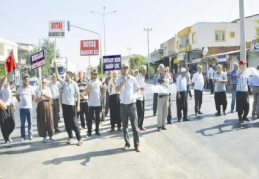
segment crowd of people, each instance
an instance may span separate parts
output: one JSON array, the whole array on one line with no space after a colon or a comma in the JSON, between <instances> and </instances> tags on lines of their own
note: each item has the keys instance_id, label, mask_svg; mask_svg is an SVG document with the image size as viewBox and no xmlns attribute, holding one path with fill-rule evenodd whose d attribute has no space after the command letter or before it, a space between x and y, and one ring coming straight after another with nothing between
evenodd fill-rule
<instances>
[{"instance_id":1,"label":"crowd of people","mask_svg":"<svg viewBox=\"0 0 259 179\"><path fill-rule=\"evenodd\" d=\"M116 126L118 131L122 130L125 142L123 149L126 150L131 147L128 130L128 123L131 123L133 135L134 147L137 152L140 152L139 132L146 130L144 126L145 110L145 79L147 71L147 67L143 64L138 70L130 71L128 64L122 64L122 68L120 72L116 71L111 71L109 76L105 80L100 80L97 70L92 70L90 79L87 79L84 72L80 71L76 78L72 72L67 72L64 79L60 77L55 63L55 72L47 85L47 78L42 78L40 87L35 91L29 83L30 76L24 76L22 85L20 85L16 93L16 98L19 103L20 127L21 143L27 138L33 141L33 128L32 111L33 101L37 104L36 112L37 114L37 129L39 136L43 138L44 143L55 140L54 135L62 131L59 129L60 113L61 108L68 137L67 144L73 143L73 130L76 136L78 146L83 145L80 129L87 129L87 133L86 137L91 137L92 133L92 121L95 121L95 134L100 136L100 121L103 120L110 109L110 132L114 132ZM159 85L168 88L171 84L175 83L176 87L176 92L171 91L162 93L154 93L153 100L153 116L157 116L157 131L166 130L166 124L172 124L171 103L171 95L176 94L176 98L177 118L178 122L185 121L189 121L188 116L188 94L190 99L192 99L190 87L193 86L194 92L194 106L195 116L203 115L202 110L203 93L207 80L210 85L211 92L214 96L216 112L214 116L226 115L227 104L226 87L228 79L219 63L214 71L211 65L205 79L203 73L202 65L197 65L197 72L193 74L192 79L188 68L181 67L179 75L175 78L170 72L168 67L160 64L154 77L154 85ZM237 111L239 122L250 121L247 117L249 110L249 103L248 84L253 88L254 98L252 116L259 118L259 75L253 75L249 81L246 72L246 62L240 59L239 63L234 63L229 83L232 91L231 112ZM7 83L6 73L1 81L0 102L0 121L1 129L6 145L9 147L12 141L10 135L14 129L15 125L14 118L15 104L12 96L11 85ZM26 138L25 125L26 120L28 124L28 135ZM256 69L259 71L259 64Z\"/></svg>"}]
</instances>

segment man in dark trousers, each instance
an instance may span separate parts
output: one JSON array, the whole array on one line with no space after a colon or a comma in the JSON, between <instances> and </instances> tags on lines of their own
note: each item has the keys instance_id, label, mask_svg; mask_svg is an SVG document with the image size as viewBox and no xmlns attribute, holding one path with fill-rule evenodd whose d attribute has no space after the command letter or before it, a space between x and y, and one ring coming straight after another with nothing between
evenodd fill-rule
<instances>
[{"instance_id":1,"label":"man in dark trousers","mask_svg":"<svg viewBox=\"0 0 259 179\"><path fill-rule=\"evenodd\" d=\"M66 130L68 134L69 140L68 138L67 144L71 144L73 140L71 139L73 138L72 129L75 133L78 141L78 146L81 146L83 142L82 143L77 117L77 112L80 112L80 95L77 83L76 82L72 80L73 74L72 72L68 71L66 73L65 80L61 79L59 75L56 62L54 62L55 72L57 78L60 83L61 83L63 91L62 94L62 108L65 125ZM76 105L76 101L77 103L77 108Z\"/></svg>"},{"instance_id":2,"label":"man in dark trousers","mask_svg":"<svg viewBox=\"0 0 259 179\"><path fill-rule=\"evenodd\" d=\"M181 121L182 113L181 111L183 111L183 121L190 121L187 118L187 112L188 108L187 99L187 86L186 77L187 70L185 68L181 68L181 73L177 78L176 83L177 89L176 100L177 110L177 114L178 122L180 122Z\"/></svg>"},{"instance_id":3,"label":"man in dark trousers","mask_svg":"<svg viewBox=\"0 0 259 179\"><path fill-rule=\"evenodd\" d=\"M247 83L248 79L246 75L245 76L246 66L246 62L242 60L240 60L239 63L239 68L237 72L237 78L238 82L237 83L237 87L236 92L237 90L236 97L236 108L238 113L238 117L240 122L246 121L250 121L249 120L247 117L249 110L249 100L248 87Z\"/></svg>"},{"instance_id":4,"label":"man in dark trousers","mask_svg":"<svg viewBox=\"0 0 259 179\"><path fill-rule=\"evenodd\" d=\"M88 82L84 80L83 72L81 70L79 73L79 80L77 82L80 94L80 113L79 111L78 116L80 116L81 126L82 129L85 129L88 121L88 114L89 116L88 112L89 108L88 110L88 93L87 95L86 91L88 84Z\"/></svg>"},{"instance_id":5,"label":"man in dark trousers","mask_svg":"<svg viewBox=\"0 0 259 179\"><path fill-rule=\"evenodd\" d=\"M138 124L139 130L144 131L145 131L145 128L143 126L144 119L145 107L145 98L143 93L145 88L145 78L147 71L147 67L144 65L142 65L140 69L140 73L136 76L135 77L137 81L139 84L140 88L144 89L140 91L139 96L136 101L137 112L138 116Z\"/></svg>"},{"instance_id":6,"label":"man in dark trousers","mask_svg":"<svg viewBox=\"0 0 259 179\"><path fill-rule=\"evenodd\" d=\"M157 103L158 93L154 93L153 98L153 116L156 116L157 110ZM160 70L161 69L157 68L157 74L154 75L154 83L153 83L155 86L156 82L156 81L158 77L160 74Z\"/></svg>"},{"instance_id":7,"label":"man in dark trousers","mask_svg":"<svg viewBox=\"0 0 259 179\"><path fill-rule=\"evenodd\" d=\"M129 75L129 67L127 64L123 64L122 67L121 74L122 74L118 79L116 85L116 91L121 93L120 94L120 114L123 126L123 131L125 143L125 145L122 150L126 150L130 148L130 143L128 131L128 120L130 120L132 128L134 141L134 145L136 152L140 152L139 143L139 134L137 129L138 127L138 122L135 101L136 103L135 94L139 91L140 87L137 81L133 76Z\"/></svg>"}]
</instances>

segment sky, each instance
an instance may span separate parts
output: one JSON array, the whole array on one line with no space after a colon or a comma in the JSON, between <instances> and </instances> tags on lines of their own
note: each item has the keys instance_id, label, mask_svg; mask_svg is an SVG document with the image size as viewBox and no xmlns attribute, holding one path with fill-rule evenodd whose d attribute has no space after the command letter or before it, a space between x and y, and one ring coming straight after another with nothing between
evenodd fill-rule
<instances>
[{"instance_id":1,"label":"sky","mask_svg":"<svg viewBox=\"0 0 259 179\"><path fill-rule=\"evenodd\" d=\"M149 34L149 45L150 53L159 48L160 44L170 39L179 31L188 26L191 26L197 22L228 22L239 18L239 0L72 0L46 0L42 1L30 0L15 0L9 1L5 0L0 3L0 11L2 15L0 17L0 37L11 41L38 45L42 38L48 38L48 29L49 21L56 20L62 20L69 21L73 25L97 32L101 35L103 46L104 29L102 15L94 14L90 12L93 11L103 13L103 7L105 7L105 14L116 10L116 13L112 13L105 16L106 55L115 55L120 54L124 56L131 54L139 54L145 56L148 54L147 33L143 28L152 28ZM86 57L80 56L80 40L89 40L99 38L96 34L81 30L71 27L71 31L66 31L65 38L57 38L56 42L62 56L66 57L77 64L79 70L84 70L89 64L89 60L92 66L97 66L99 57L97 56ZM259 14L259 5L258 0L245 0L245 16L249 16L255 14Z\"/></svg>"}]
</instances>

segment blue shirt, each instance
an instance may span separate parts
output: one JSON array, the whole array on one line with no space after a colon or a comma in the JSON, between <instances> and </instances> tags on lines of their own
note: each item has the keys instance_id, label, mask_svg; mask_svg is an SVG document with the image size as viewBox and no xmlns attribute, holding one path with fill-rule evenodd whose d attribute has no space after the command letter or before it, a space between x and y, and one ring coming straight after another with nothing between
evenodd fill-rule
<instances>
[{"instance_id":1,"label":"blue shirt","mask_svg":"<svg viewBox=\"0 0 259 179\"><path fill-rule=\"evenodd\" d=\"M255 75L254 75L250 78L249 83L249 85L253 87L259 87L259 76Z\"/></svg>"},{"instance_id":2,"label":"blue shirt","mask_svg":"<svg viewBox=\"0 0 259 179\"><path fill-rule=\"evenodd\" d=\"M237 85L237 81L238 83L237 78L237 71L233 70L230 74L231 74L231 77L232 85Z\"/></svg>"}]
</instances>

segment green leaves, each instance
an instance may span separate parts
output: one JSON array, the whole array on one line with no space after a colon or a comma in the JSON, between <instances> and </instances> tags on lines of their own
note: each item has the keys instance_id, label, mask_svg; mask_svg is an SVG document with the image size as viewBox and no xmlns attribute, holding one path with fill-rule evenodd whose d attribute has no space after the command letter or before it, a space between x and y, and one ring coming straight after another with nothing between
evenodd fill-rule
<instances>
[{"instance_id":1,"label":"green leaves","mask_svg":"<svg viewBox=\"0 0 259 179\"><path fill-rule=\"evenodd\" d=\"M147 65L147 61L146 60L143 56L138 55L130 57L130 69L133 69L131 70L135 69L139 69L141 65Z\"/></svg>"}]
</instances>

